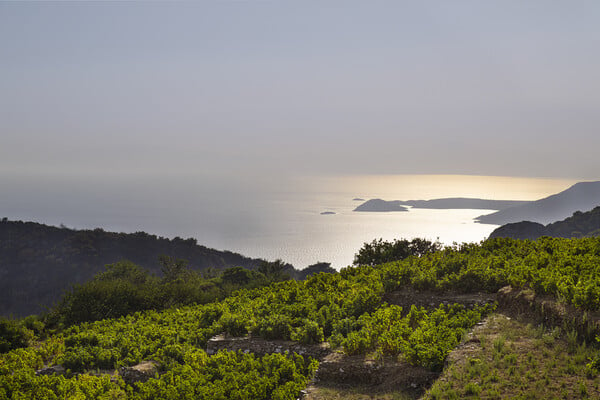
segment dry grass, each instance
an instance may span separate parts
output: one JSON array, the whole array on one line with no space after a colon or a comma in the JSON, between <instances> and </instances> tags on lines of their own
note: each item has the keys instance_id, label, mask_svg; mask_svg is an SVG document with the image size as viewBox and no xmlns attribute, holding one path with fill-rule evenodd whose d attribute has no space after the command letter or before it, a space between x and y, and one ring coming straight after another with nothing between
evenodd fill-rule
<instances>
[{"instance_id":1,"label":"dry grass","mask_svg":"<svg viewBox=\"0 0 600 400\"><path fill-rule=\"evenodd\" d=\"M598 350L577 342L574 335L562 334L558 328L551 331L525 324L500 314L495 314L474 330L465 344L455 350L449 358L448 367L425 395L424 399L451 399L474 398L497 399L511 398L530 399L563 399L600 398L600 377L586 375L586 362Z\"/></svg>"},{"instance_id":2,"label":"dry grass","mask_svg":"<svg viewBox=\"0 0 600 400\"><path fill-rule=\"evenodd\" d=\"M310 386L308 395L303 399L310 400L393 400L414 400L415 396L411 393L407 393L397 390L382 391L376 388L368 386L358 386L350 388L346 387L337 387L333 386L329 387L320 385L318 386Z\"/></svg>"}]
</instances>

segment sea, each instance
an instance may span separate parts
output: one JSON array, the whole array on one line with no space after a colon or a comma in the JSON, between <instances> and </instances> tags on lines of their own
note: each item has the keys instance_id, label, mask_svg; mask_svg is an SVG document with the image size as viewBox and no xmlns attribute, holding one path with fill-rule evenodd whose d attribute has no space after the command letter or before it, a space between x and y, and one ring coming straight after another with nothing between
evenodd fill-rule
<instances>
[{"instance_id":1,"label":"sea","mask_svg":"<svg viewBox=\"0 0 600 400\"><path fill-rule=\"evenodd\" d=\"M301 269L318 262L329 262L336 270L352 264L354 255L364 243L380 238L385 240L423 238L447 244L482 241L498 226L475 223L473 218L496 210L455 210L411 209L407 212L358 212L352 211L364 201L374 198L389 200L425 200L437 198L460 197L506 200L536 200L566 189L577 180L561 179L460 175L361 175L216 177L205 174L146 175L73 174L0 174L0 181L3 191L0 201L0 217L80 229L101 228L108 231L127 232L143 231L165 237L195 238L200 244L213 248L238 252L246 256L271 260L280 259Z\"/></svg>"}]
</instances>

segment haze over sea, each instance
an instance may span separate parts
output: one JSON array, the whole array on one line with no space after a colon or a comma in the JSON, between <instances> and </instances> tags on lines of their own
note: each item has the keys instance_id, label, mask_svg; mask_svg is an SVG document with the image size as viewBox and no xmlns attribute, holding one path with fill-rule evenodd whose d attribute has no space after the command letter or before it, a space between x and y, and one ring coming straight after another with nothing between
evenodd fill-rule
<instances>
[{"instance_id":1,"label":"haze over sea","mask_svg":"<svg viewBox=\"0 0 600 400\"><path fill-rule=\"evenodd\" d=\"M471 223L483 210L412 210L400 213L353 213L354 197L391 200L428 199L453 196L498 199L536 199L559 192L578 180L597 179L600 115L599 2L497 1L374 2L345 0L328 2L242 1L135 2L0 2L0 217L126 232L144 231L167 237L194 237L203 245L269 259L281 258L300 269L317 261L331 262L337 268L348 265L364 241L418 236L445 242L481 241L495 226ZM567 180L465 176L378 175L399 173L553 177Z\"/></svg>"},{"instance_id":2,"label":"haze over sea","mask_svg":"<svg viewBox=\"0 0 600 400\"><path fill-rule=\"evenodd\" d=\"M348 175L263 179L259 177L219 180L200 175L154 176L77 176L54 178L49 175L0 175L0 183L4 189L0 205L5 217L81 229L99 227L109 231L131 232L142 231L166 237L196 238L199 244L271 260L280 258L300 269L319 261L329 262L338 269L351 264L354 254L363 243L378 238L386 239L422 237L446 243L477 242L486 238L496 226L473 223L473 218L494 210L446 210L412 209L408 212L364 213L351 211L362 202L353 199L417 200L450 197L465 197L513 200L535 200L562 191L577 180L451 175ZM320 215L326 211L336 212L332 215Z\"/></svg>"}]
</instances>

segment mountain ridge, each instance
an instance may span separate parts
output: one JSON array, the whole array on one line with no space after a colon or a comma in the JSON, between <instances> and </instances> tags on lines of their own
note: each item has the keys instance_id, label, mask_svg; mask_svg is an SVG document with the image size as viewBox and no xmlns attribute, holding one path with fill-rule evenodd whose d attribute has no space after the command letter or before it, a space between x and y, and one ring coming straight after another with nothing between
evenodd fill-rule
<instances>
[{"instance_id":1,"label":"mountain ridge","mask_svg":"<svg viewBox=\"0 0 600 400\"><path fill-rule=\"evenodd\" d=\"M523 205L512 207L489 214L480 216L475 219L478 223L501 225L523 221L536 222L542 224L547 224L567 218L577 211L587 211L592 209L600 204L600 181L590 181L588 182L578 182L567 189L561 192Z\"/></svg>"}]
</instances>

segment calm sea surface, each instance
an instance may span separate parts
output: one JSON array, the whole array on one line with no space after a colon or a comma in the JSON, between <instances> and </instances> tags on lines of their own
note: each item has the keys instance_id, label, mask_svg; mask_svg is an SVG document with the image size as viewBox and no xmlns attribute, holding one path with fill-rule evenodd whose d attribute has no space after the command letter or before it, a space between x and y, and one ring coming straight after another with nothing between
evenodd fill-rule
<instances>
[{"instance_id":1,"label":"calm sea surface","mask_svg":"<svg viewBox=\"0 0 600 400\"><path fill-rule=\"evenodd\" d=\"M338 269L351 263L355 252L366 242L378 238L388 239L422 237L448 244L455 242L477 242L485 238L496 226L473 223L473 218L494 210L440 210L412 209L408 212L384 213L361 213L351 211L362 202L353 199L381 198L387 200L427 199L449 197L470 197L513 200L535 200L568 188L576 180L439 175L340 176L266 179L247 179L219 180L203 177L106 177L98 176L44 177L30 176L0 176L3 192L0 202L0 217L40 222L55 225L63 224L75 228L95 228L127 232L144 231L166 237L193 237L206 246L238 252L248 256L270 259L280 258L300 269L319 261L331 262ZM334 215L320 215L328 210Z\"/></svg>"}]
</instances>

